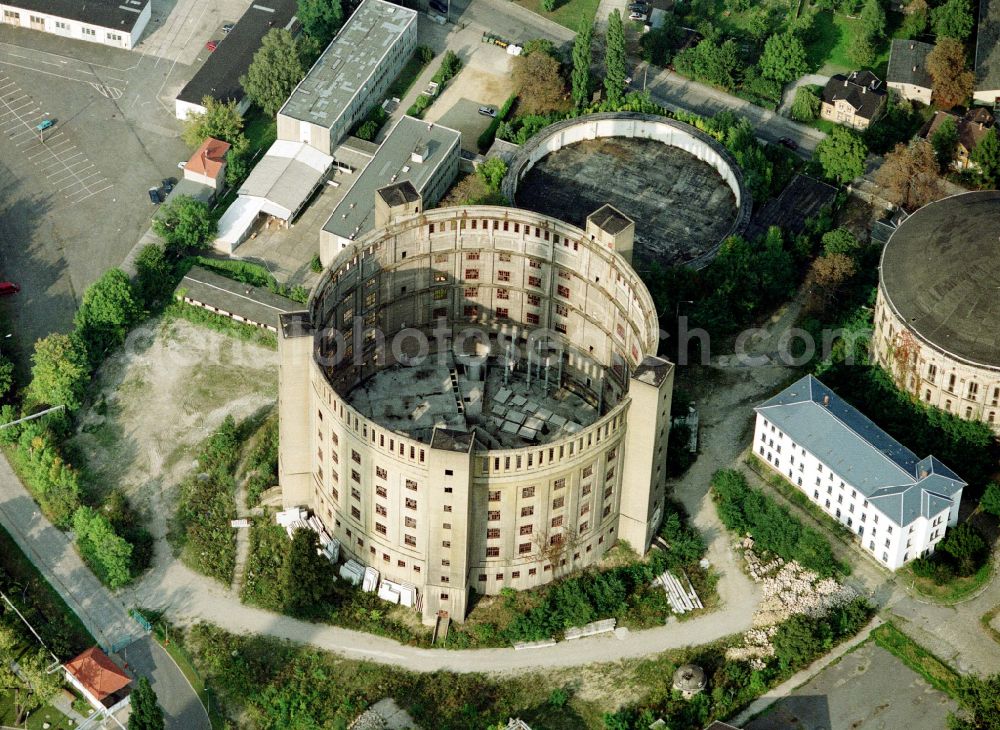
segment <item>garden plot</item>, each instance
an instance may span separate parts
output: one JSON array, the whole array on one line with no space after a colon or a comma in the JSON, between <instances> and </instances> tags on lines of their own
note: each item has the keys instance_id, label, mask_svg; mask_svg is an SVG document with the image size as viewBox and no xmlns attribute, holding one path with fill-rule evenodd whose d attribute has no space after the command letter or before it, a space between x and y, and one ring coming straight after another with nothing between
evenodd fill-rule
<instances>
[{"instance_id":1,"label":"garden plot","mask_svg":"<svg viewBox=\"0 0 1000 730\"><path fill-rule=\"evenodd\" d=\"M167 519L173 514L176 486L187 474L200 444L231 414L237 421L268 409L275 403L277 390L277 355L274 351L180 320L166 322L156 318L132 331L124 347L100 367L95 398L81 418L79 431L71 443L82 456L91 487L103 493L120 487L135 507L149 515L148 526L156 540L165 536Z\"/></svg>"}]
</instances>

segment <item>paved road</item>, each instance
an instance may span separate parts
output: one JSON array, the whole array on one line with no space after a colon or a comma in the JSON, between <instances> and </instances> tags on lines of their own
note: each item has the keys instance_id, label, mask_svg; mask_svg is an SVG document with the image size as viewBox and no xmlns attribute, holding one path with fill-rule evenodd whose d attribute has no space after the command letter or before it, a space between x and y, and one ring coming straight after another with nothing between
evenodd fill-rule
<instances>
[{"instance_id":1,"label":"paved road","mask_svg":"<svg viewBox=\"0 0 1000 730\"><path fill-rule=\"evenodd\" d=\"M808 159L818 143L827 136L821 131L798 123L736 97L706 85L685 78L673 72L640 62L633 73L631 89L638 92L646 87L654 101L671 110L679 109L694 112L703 116L712 116L724 110L730 110L750 121L757 131L759 138L772 143L783 137L789 137L799 144L799 153Z\"/></svg>"},{"instance_id":2,"label":"paved road","mask_svg":"<svg viewBox=\"0 0 1000 730\"><path fill-rule=\"evenodd\" d=\"M790 110L794 100L796 91L799 87L812 85L825 86L831 77L818 74L806 74L787 86L784 91L781 105L779 107L779 112L785 114Z\"/></svg>"},{"instance_id":3,"label":"paved road","mask_svg":"<svg viewBox=\"0 0 1000 730\"><path fill-rule=\"evenodd\" d=\"M79 557L67 535L53 526L41 513L12 470L6 458L0 457L0 522L48 581L59 593L99 643L104 647L125 648L120 652L134 672L149 678L168 719L168 727L183 730L211 729L207 714L187 680L170 658L138 625L129 615L124 604L100 583Z\"/></svg>"}]
</instances>

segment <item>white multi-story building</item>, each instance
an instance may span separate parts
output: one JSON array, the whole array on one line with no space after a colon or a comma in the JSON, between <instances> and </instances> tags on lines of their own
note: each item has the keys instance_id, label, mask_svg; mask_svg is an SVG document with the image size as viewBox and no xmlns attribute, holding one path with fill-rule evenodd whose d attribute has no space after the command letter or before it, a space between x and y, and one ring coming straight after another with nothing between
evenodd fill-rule
<instances>
[{"instance_id":1,"label":"white multi-story building","mask_svg":"<svg viewBox=\"0 0 1000 730\"><path fill-rule=\"evenodd\" d=\"M855 534L866 551L892 571L912 560L932 553L948 527L957 523L964 481L933 456L919 458L810 374L754 409L757 414L752 453L805 493L819 507Z\"/></svg>"},{"instance_id":2,"label":"white multi-story building","mask_svg":"<svg viewBox=\"0 0 1000 730\"><path fill-rule=\"evenodd\" d=\"M91 0L84 2L73 0L3 0L0 4L0 22L80 40L95 42L132 50L138 42L151 16L151 0Z\"/></svg>"}]
</instances>

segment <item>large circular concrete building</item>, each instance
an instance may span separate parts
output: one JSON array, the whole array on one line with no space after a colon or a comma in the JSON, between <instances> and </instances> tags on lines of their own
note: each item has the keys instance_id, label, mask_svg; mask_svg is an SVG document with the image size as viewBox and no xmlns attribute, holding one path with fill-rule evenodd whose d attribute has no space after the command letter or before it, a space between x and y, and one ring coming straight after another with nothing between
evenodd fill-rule
<instances>
[{"instance_id":1,"label":"large circular concrete building","mask_svg":"<svg viewBox=\"0 0 1000 730\"><path fill-rule=\"evenodd\" d=\"M540 585L569 570L596 563L620 538L644 552L662 518L673 365L656 356L659 332L653 303L641 280L615 248L616 240L629 240L632 223L608 206L592 215L586 231L529 211L485 206L422 211L420 198L407 182L377 191L376 229L339 255L316 286L306 312L284 317L279 342L280 478L285 505L308 505L351 557L380 570L383 578L417 588L425 622L442 613L463 621L470 591L488 594Z\"/></svg>"},{"instance_id":2,"label":"large circular concrete building","mask_svg":"<svg viewBox=\"0 0 1000 730\"><path fill-rule=\"evenodd\" d=\"M658 115L629 112L607 112L571 118L546 127L520 147L512 159L501 190L515 205L583 227L585 216L607 202L635 221L635 260L641 264L684 265L700 269L712 260L724 238L747 229L753 204L739 166L721 143L693 126Z\"/></svg>"},{"instance_id":3,"label":"large circular concrete building","mask_svg":"<svg viewBox=\"0 0 1000 730\"><path fill-rule=\"evenodd\" d=\"M926 205L905 220L891 236L882 255L873 347L876 360L894 374L900 384L923 401L963 418L983 421L1000 435L1000 274L1000 191L964 193Z\"/></svg>"}]
</instances>

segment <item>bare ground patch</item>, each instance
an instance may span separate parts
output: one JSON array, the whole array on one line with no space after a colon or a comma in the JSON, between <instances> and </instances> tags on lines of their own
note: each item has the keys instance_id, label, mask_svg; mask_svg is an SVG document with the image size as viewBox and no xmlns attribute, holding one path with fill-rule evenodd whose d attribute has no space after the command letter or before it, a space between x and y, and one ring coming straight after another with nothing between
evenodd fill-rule
<instances>
[{"instance_id":1,"label":"bare ground patch","mask_svg":"<svg viewBox=\"0 0 1000 730\"><path fill-rule=\"evenodd\" d=\"M168 322L156 318L133 330L122 350L110 358L98 372L97 394L83 415L72 446L83 456L94 487L101 493L120 487L136 508L149 515L148 526L156 540L165 536L167 519L173 514L176 486L191 467L198 446L229 414L239 420L274 406L277 386L277 353L180 320Z\"/></svg>"}]
</instances>

